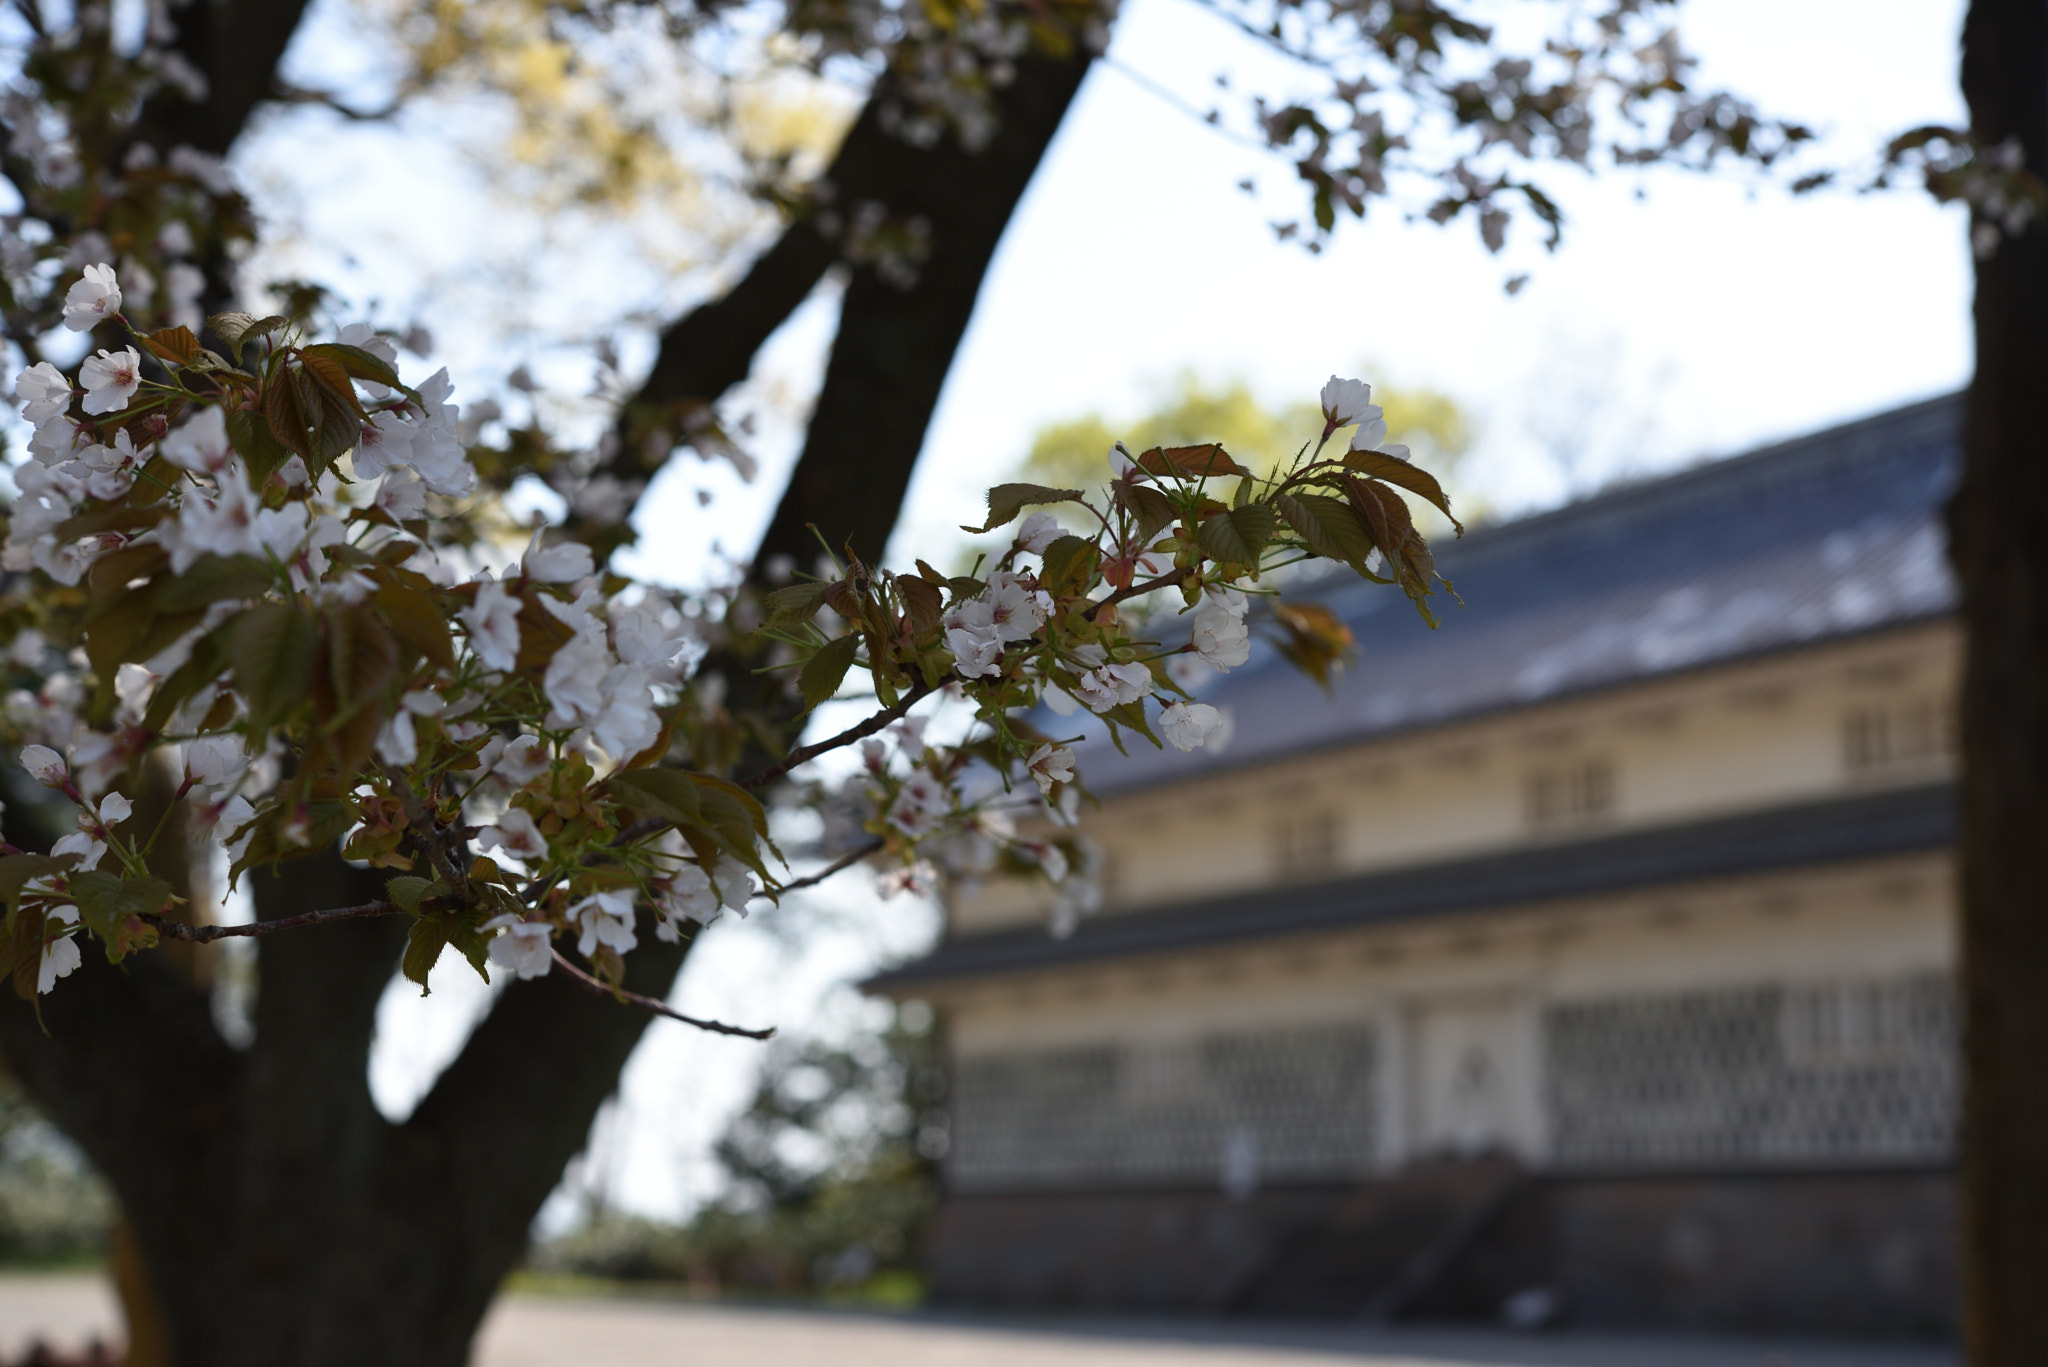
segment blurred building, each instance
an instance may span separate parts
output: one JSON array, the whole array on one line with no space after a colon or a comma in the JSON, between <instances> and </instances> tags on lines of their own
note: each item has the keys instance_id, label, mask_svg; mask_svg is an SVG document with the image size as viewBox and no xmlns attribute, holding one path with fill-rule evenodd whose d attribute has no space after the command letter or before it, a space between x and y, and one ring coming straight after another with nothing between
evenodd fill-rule
<instances>
[{"instance_id":1,"label":"blurred building","mask_svg":"<svg viewBox=\"0 0 2048 1367\"><path fill-rule=\"evenodd\" d=\"M1324 599L1352 625L1362 653L1328 698L1268 650L1202 693L1235 713L1236 735L1224 754L1091 753L1084 772L1104 801L1082 823L1106 854L1105 907L1066 939L1049 936L1041 888L995 884L954 900L943 944L873 986L938 1004L947 1023L955 1084L946 1199L932 1238L934 1291L953 1300L1280 1313L1941 1333L1955 1323L1951 1162L1958 1076L1951 851L1958 634L1941 517L1958 466L1959 399L1942 399L1474 533L1439 556L1466 603L1430 633L1397 592L1351 582Z\"/></svg>"}]
</instances>

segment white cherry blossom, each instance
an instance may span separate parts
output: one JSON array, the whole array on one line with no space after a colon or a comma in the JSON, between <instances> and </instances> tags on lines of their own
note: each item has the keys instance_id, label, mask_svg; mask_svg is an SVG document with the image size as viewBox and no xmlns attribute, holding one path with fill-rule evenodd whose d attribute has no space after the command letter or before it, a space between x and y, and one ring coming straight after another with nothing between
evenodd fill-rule
<instances>
[{"instance_id":1,"label":"white cherry blossom","mask_svg":"<svg viewBox=\"0 0 2048 1367\"><path fill-rule=\"evenodd\" d=\"M1339 428L1381 417L1382 409L1370 402L1371 385L1356 379L1347 379L1332 375L1321 389L1320 404L1326 423L1325 436Z\"/></svg>"},{"instance_id":2,"label":"white cherry blossom","mask_svg":"<svg viewBox=\"0 0 2048 1367\"><path fill-rule=\"evenodd\" d=\"M234 454L227 435L224 412L216 407L206 407L159 442L159 452L171 463L194 474L211 475L225 466Z\"/></svg>"},{"instance_id":3,"label":"white cherry blossom","mask_svg":"<svg viewBox=\"0 0 2048 1367\"><path fill-rule=\"evenodd\" d=\"M1192 628L1192 640L1200 659L1212 668L1227 672L1229 668L1244 664L1249 657L1250 637L1244 620L1242 595L1231 594L1221 601L1209 601L1195 613Z\"/></svg>"},{"instance_id":4,"label":"white cherry blossom","mask_svg":"<svg viewBox=\"0 0 2048 1367\"><path fill-rule=\"evenodd\" d=\"M600 689L603 705L588 722L593 739L607 754L618 760L631 758L655 743L660 735L660 721L654 710L654 699L646 668L640 665L619 664L606 671Z\"/></svg>"},{"instance_id":5,"label":"white cherry blossom","mask_svg":"<svg viewBox=\"0 0 2048 1367\"><path fill-rule=\"evenodd\" d=\"M80 382L87 392L82 408L87 414L98 415L124 410L140 384L140 353L131 347L117 352L102 351L84 361L80 369Z\"/></svg>"},{"instance_id":6,"label":"white cherry blossom","mask_svg":"<svg viewBox=\"0 0 2048 1367\"><path fill-rule=\"evenodd\" d=\"M1028 584L1011 572L997 571L989 576L987 588L980 597L988 602L994 630L999 640L1007 642L1029 639L1043 624L1052 607L1051 595Z\"/></svg>"},{"instance_id":7,"label":"white cherry blossom","mask_svg":"<svg viewBox=\"0 0 2048 1367\"><path fill-rule=\"evenodd\" d=\"M551 759L547 744L538 736L521 736L506 746L491 768L495 774L516 786L523 786L548 769Z\"/></svg>"},{"instance_id":8,"label":"white cherry blossom","mask_svg":"<svg viewBox=\"0 0 2048 1367\"><path fill-rule=\"evenodd\" d=\"M16 381L16 395L23 403L20 416L31 425L38 426L65 413L73 396L73 391L61 371L45 360L23 371Z\"/></svg>"},{"instance_id":9,"label":"white cherry blossom","mask_svg":"<svg viewBox=\"0 0 2048 1367\"><path fill-rule=\"evenodd\" d=\"M758 891L758 885L752 872L743 864L728 855L721 857L711 872L711 876L723 905L744 918L747 914L748 904Z\"/></svg>"},{"instance_id":10,"label":"white cherry blossom","mask_svg":"<svg viewBox=\"0 0 2048 1367\"><path fill-rule=\"evenodd\" d=\"M1047 743L1039 746L1028 759L1027 766L1043 797L1050 799L1054 787L1061 783L1073 783L1075 776L1075 753L1070 746L1057 746Z\"/></svg>"},{"instance_id":11,"label":"white cherry blossom","mask_svg":"<svg viewBox=\"0 0 2048 1367\"><path fill-rule=\"evenodd\" d=\"M959 605L943 619L947 648L955 655L957 672L964 678L999 675L1002 640L995 619L993 604L983 595Z\"/></svg>"},{"instance_id":12,"label":"white cherry blossom","mask_svg":"<svg viewBox=\"0 0 2048 1367\"><path fill-rule=\"evenodd\" d=\"M230 735L211 735L196 738L186 743L184 751L186 777L195 784L218 785L239 777L248 768L248 760L238 737Z\"/></svg>"},{"instance_id":13,"label":"white cherry blossom","mask_svg":"<svg viewBox=\"0 0 2048 1367\"><path fill-rule=\"evenodd\" d=\"M1384 419L1377 416L1379 410L1374 409L1375 416L1359 424L1349 444L1349 450L1370 452L1380 450L1388 431L1388 427Z\"/></svg>"},{"instance_id":14,"label":"white cherry blossom","mask_svg":"<svg viewBox=\"0 0 2048 1367\"><path fill-rule=\"evenodd\" d=\"M947 788L927 771L919 770L907 779L889 808L887 820L911 838L918 839L930 833L945 814L948 803Z\"/></svg>"},{"instance_id":15,"label":"white cherry blossom","mask_svg":"<svg viewBox=\"0 0 2048 1367\"><path fill-rule=\"evenodd\" d=\"M683 862L666 880L657 897L657 906L664 915L657 927L657 936L672 944L680 940L680 928L677 921L686 919L707 926L721 914L722 906L718 890L713 885L710 875L697 863Z\"/></svg>"},{"instance_id":16,"label":"white cherry blossom","mask_svg":"<svg viewBox=\"0 0 2048 1367\"><path fill-rule=\"evenodd\" d=\"M37 978L37 990L40 995L51 991L57 980L76 970L82 963L81 952L74 935L63 935L44 943ZM53 909L48 915L67 926L76 925L80 916L75 906L65 905Z\"/></svg>"},{"instance_id":17,"label":"white cherry blossom","mask_svg":"<svg viewBox=\"0 0 2048 1367\"><path fill-rule=\"evenodd\" d=\"M243 467L237 461L226 466L217 474L218 489L210 499L196 490L187 490L176 521L159 523L156 534L169 551L172 572L182 574L205 553L226 556L240 554L263 555L266 549L259 530L258 517L263 509L250 488Z\"/></svg>"},{"instance_id":18,"label":"white cherry blossom","mask_svg":"<svg viewBox=\"0 0 2048 1367\"><path fill-rule=\"evenodd\" d=\"M543 545L544 531L537 531L522 560L522 573L538 582L569 584L588 577L596 572L590 548L578 542L561 542L551 545Z\"/></svg>"},{"instance_id":19,"label":"white cherry blossom","mask_svg":"<svg viewBox=\"0 0 2048 1367\"><path fill-rule=\"evenodd\" d=\"M1017 549L1032 554L1042 555L1054 540L1064 534L1064 530L1055 517L1048 513L1036 512L1026 517L1019 527L1015 542Z\"/></svg>"},{"instance_id":20,"label":"white cherry blossom","mask_svg":"<svg viewBox=\"0 0 2048 1367\"><path fill-rule=\"evenodd\" d=\"M552 927L543 921L529 921L508 912L486 920L480 928L486 931L501 930L505 932L491 940L488 951L490 961L509 970L521 979L534 979L546 976L552 967Z\"/></svg>"},{"instance_id":21,"label":"white cherry blossom","mask_svg":"<svg viewBox=\"0 0 2048 1367\"><path fill-rule=\"evenodd\" d=\"M57 856L77 856L76 863L71 867L73 872L94 871L107 850L106 844L84 831L78 831L66 835L52 844L51 853Z\"/></svg>"},{"instance_id":22,"label":"white cherry blossom","mask_svg":"<svg viewBox=\"0 0 2048 1367\"><path fill-rule=\"evenodd\" d=\"M1203 703L1175 702L1162 710L1158 719L1160 733L1168 743L1185 752L1202 747L1224 725L1222 715L1216 707Z\"/></svg>"},{"instance_id":23,"label":"white cherry blossom","mask_svg":"<svg viewBox=\"0 0 2048 1367\"><path fill-rule=\"evenodd\" d=\"M585 898L569 907L569 919L582 926L577 949L588 959L602 943L622 954L631 951L637 943L634 927L634 896L630 890L606 890Z\"/></svg>"},{"instance_id":24,"label":"white cherry blossom","mask_svg":"<svg viewBox=\"0 0 2048 1367\"><path fill-rule=\"evenodd\" d=\"M657 597L650 596L629 606L615 606L609 611L614 652L623 663L631 665L667 665L679 655L685 643L680 631L681 617Z\"/></svg>"},{"instance_id":25,"label":"white cherry blossom","mask_svg":"<svg viewBox=\"0 0 2048 1367\"><path fill-rule=\"evenodd\" d=\"M520 630L517 620L520 602L495 581L485 580L479 583L473 604L457 614L467 629L470 646L485 665L495 670L510 670L515 667L520 643Z\"/></svg>"},{"instance_id":26,"label":"white cherry blossom","mask_svg":"<svg viewBox=\"0 0 2048 1367\"><path fill-rule=\"evenodd\" d=\"M486 827L478 834L477 843L482 850L498 850L507 857L532 865L547 858L548 842L529 812L513 806L502 813L494 826Z\"/></svg>"},{"instance_id":27,"label":"white cherry blossom","mask_svg":"<svg viewBox=\"0 0 2048 1367\"><path fill-rule=\"evenodd\" d=\"M1152 677L1146 666L1132 662L1106 664L1081 675L1078 681L1078 697L1082 703L1098 714L1104 713L1121 704L1136 702L1148 695L1151 689Z\"/></svg>"},{"instance_id":28,"label":"white cherry blossom","mask_svg":"<svg viewBox=\"0 0 2048 1367\"><path fill-rule=\"evenodd\" d=\"M73 283L67 293L62 313L64 326L72 331L85 332L118 313L122 304L122 292L114 270L110 265L102 263L85 266L81 279Z\"/></svg>"}]
</instances>

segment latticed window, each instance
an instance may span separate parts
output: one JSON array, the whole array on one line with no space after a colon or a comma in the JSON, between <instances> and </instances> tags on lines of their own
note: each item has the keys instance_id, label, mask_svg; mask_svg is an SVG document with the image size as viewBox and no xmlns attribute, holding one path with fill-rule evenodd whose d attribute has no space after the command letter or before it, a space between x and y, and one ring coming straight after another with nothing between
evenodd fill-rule
<instances>
[{"instance_id":1,"label":"latticed window","mask_svg":"<svg viewBox=\"0 0 2048 1367\"><path fill-rule=\"evenodd\" d=\"M1856 706L1845 714L1843 726L1843 762L1852 776L1866 776L1902 768L1912 768L1934 763L1953 753L1956 747L1954 708L1942 700L1927 696Z\"/></svg>"},{"instance_id":2,"label":"latticed window","mask_svg":"<svg viewBox=\"0 0 2048 1367\"><path fill-rule=\"evenodd\" d=\"M1586 757L1539 767L1526 774L1524 785L1525 814L1531 826L1540 829L1564 828L1594 822L1612 813L1617 798L1613 763L1602 757Z\"/></svg>"},{"instance_id":3,"label":"latticed window","mask_svg":"<svg viewBox=\"0 0 2048 1367\"><path fill-rule=\"evenodd\" d=\"M1953 990L1939 974L1914 977L1628 997L1554 1005L1544 1012L1545 1081L1553 1160L1567 1166L1618 1167L1724 1163L1938 1161L1949 1155L1953 1135L1957 1071Z\"/></svg>"},{"instance_id":4,"label":"latticed window","mask_svg":"<svg viewBox=\"0 0 2048 1367\"><path fill-rule=\"evenodd\" d=\"M1370 1025L1346 1024L1215 1035L1188 1041L982 1055L962 1060L955 1081L955 1128L948 1172L960 1190L1106 1185L1213 1185L1219 1181L1227 1152L1254 1152L1261 1181L1347 1179L1370 1171L1375 1153L1377 1044Z\"/></svg>"}]
</instances>

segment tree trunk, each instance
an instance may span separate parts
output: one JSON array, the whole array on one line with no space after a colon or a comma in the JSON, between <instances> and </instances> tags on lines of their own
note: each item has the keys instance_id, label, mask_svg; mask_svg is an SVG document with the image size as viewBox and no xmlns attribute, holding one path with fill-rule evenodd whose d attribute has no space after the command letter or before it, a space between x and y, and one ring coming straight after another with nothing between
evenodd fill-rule
<instances>
[{"instance_id":1,"label":"tree trunk","mask_svg":"<svg viewBox=\"0 0 2048 1367\"><path fill-rule=\"evenodd\" d=\"M2048 1003L2042 980L2048 971L2048 438L2039 403L2048 386L2048 227L2038 221L1978 264L1975 309L1976 372L1969 394L1963 481L1951 509L1952 555L1959 576L1967 644L1962 699L1962 836L1959 850L1966 1080L1962 1122L1962 1160L1966 1346L1972 1367L2037 1367L2048 1360ZM2048 1L1973 0L1964 31L1963 86L1977 136L1989 145L2018 137L2032 172L2048 178Z\"/></svg>"}]
</instances>

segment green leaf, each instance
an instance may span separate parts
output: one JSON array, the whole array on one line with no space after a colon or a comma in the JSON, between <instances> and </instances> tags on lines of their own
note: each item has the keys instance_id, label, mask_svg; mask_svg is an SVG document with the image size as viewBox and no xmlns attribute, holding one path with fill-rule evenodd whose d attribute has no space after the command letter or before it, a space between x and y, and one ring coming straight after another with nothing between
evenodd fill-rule
<instances>
[{"instance_id":1,"label":"green leaf","mask_svg":"<svg viewBox=\"0 0 2048 1367\"><path fill-rule=\"evenodd\" d=\"M304 355L319 357L337 364L351 377L381 384L396 389L405 389L394 369L375 354L356 346L337 343L327 343L304 347Z\"/></svg>"},{"instance_id":2,"label":"green leaf","mask_svg":"<svg viewBox=\"0 0 2048 1367\"><path fill-rule=\"evenodd\" d=\"M1278 512L1296 532L1308 548L1319 556L1344 562L1361 571L1375 544L1357 515L1346 502L1326 495L1281 493L1275 496L1273 503Z\"/></svg>"},{"instance_id":3,"label":"green leaf","mask_svg":"<svg viewBox=\"0 0 2048 1367\"><path fill-rule=\"evenodd\" d=\"M943 598L940 589L921 578L900 575L895 577L894 583L905 612L915 632L921 635L939 625L943 615Z\"/></svg>"},{"instance_id":4,"label":"green leaf","mask_svg":"<svg viewBox=\"0 0 2048 1367\"><path fill-rule=\"evenodd\" d=\"M1196 533L1197 544L1209 557L1220 565L1255 566L1258 560L1259 548L1248 542L1232 512L1215 513L1201 522ZM1270 524L1266 530L1270 536Z\"/></svg>"},{"instance_id":5,"label":"green leaf","mask_svg":"<svg viewBox=\"0 0 2048 1367\"><path fill-rule=\"evenodd\" d=\"M430 898L446 894L450 889L442 882L409 875L401 875L388 880L385 886L385 895L388 900L410 914L418 915L423 902Z\"/></svg>"},{"instance_id":6,"label":"green leaf","mask_svg":"<svg viewBox=\"0 0 2048 1367\"><path fill-rule=\"evenodd\" d=\"M991 488L986 495L990 514L984 525L978 528L963 525L962 530L977 533L987 532L1013 521L1026 506L1075 501L1082 499L1082 490L1056 488L1028 483L1006 483Z\"/></svg>"},{"instance_id":7,"label":"green leaf","mask_svg":"<svg viewBox=\"0 0 2048 1367\"><path fill-rule=\"evenodd\" d=\"M231 447L243 457L250 470L252 487L260 490L272 475L284 464L291 454L274 434L264 414L252 409L236 409L228 412L224 417Z\"/></svg>"},{"instance_id":8,"label":"green leaf","mask_svg":"<svg viewBox=\"0 0 2048 1367\"><path fill-rule=\"evenodd\" d=\"M451 671L455 666L455 656L446 616L431 596L417 590L396 585L387 585L374 592L371 601L393 633L433 663Z\"/></svg>"},{"instance_id":9,"label":"green leaf","mask_svg":"<svg viewBox=\"0 0 2048 1367\"><path fill-rule=\"evenodd\" d=\"M314 620L285 603L263 603L234 619L231 640L236 688L250 708L251 720L259 730L275 723L308 697L319 636Z\"/></svg>"},{"instance_id":10,"label":"green leaf","mask_svg":"<svg viewBox=\"0 0 2048 1367\"><path fill-rule=\"evenodd\" d=\"M696 825L702 820L702 810L697 787L686 773L673 769L648 768L613 775L606 783L616 798L628 806L649 816L681 825Z\"/></svg>"},{"instance_id":11,"label":"green leaf","mask_svg":"<svg viewBox=\"0 0 2048 1367\"><path fill-rule=\"evenodd\" d=\"M242 555L229 557L206 555L196 560L184 573L170 578L164 583L157 596L157 611L174 612L202 609L217 601L254 597L272 586L274 577L270 566L251 556Z\"/></svg>"},{"instance_id":12,"label":"green leaf","mask_svg":"<svg viewBox=\"0 0 2048 1367\"><path fill-rule=\"evenodd\" d=\"M1250 550L1253 564L1257 562L1276 530L1277 520L1275 512L1269 505L1261 503L1249 503L1232 509L1227 515L1239 537Z\"/></svg>"},{"instance_id":13,"label":"green leaf","mask_svg":"<svg viewBox=\"0 0 2048 1367\"><path fill-rule=\"evenodd\" d=\"M1111 485L1113 498L1132 515L1137 526L1139 541L1149 544L1161 530L1175 521L1179 514L1171 501L1159 490L1149 485L1116 481Z\"/></svg>"},{"instance_id":14,"label":"green leaf","mask_svg":"<svg viewBox=\"0 0 2048 1367\"><path fill-rule=\"evenodd\" d=\"M174 711L203 686L220 677L226 667L225 646L225 626L208 633L195 642L187 661L156 687L142 724L145 731L156 732L163 730Z\"/></svg>"},{"instance_id":15,"label":"green leaf","mask_svg":"<svg viewBox=\"0 0 2048 1367\"><path fill-rule=\"evenodd\" d=\"M805 665L800 673L798 683L807 711L834 696L855 660L859 637L853 633L831 641L817 651Z\"/></svg>"},{"instance_id":16,"label":"green leaf","mask_svg":"<svg viewBox=\"0 0 2048 1367\"><path fill-rule=\"evenodd\" d=\"M407 979L422 987L422 996L431 995L428 986L429 974L449 941L448 922L442 917L421 917L412 925L401 963L401 971Z\"/></svg>"},{"instance_id":17,"label":"green leaf","mask_svg":"<svg viewBox=\"0 0 2048 1367\"><path fill-rule=\"evenodd\" d=\"M1042 557L1041 582L1049 588L1056 589L1074 577L1075 568L1086 564L1085 555L1093 550L1092 542L1075 535L1066 535L1055 539L1047 548Z\"/></svg>"},{"instance_id":18,"label":"green leaf","mask_svg":"<svg viewBox=\"0 0 2048 1367\"><path fill-rule=\"evenodd\" d=\"M245 312L232 311L211 315L206 323L229 347L236 361L240 363L242 346L251 337L260 336L287 325L289 319L274 315L259 320Z\"/></svg>"},{"instance_id":19,"label":"green leaf","mask_svg":"<svg viewBox=\"0 0 2048 1367\"><path fill-rule=\"evenodd\" d=\"M770 592L767 597L767 613L764 627L779 629L799 626L810 621L824 604L825 597L832 585L826 582L816 581L793 584Z\"/></svg>"},{"instance_id":20,"label":"green leaf","mask_svg":"<svg viewBox=\"0 0 2048 1367\"><path fill-rule=\"evenodd\" d=\"M1439 481L1427 472L1403 460L1378 452L1351 451L1344 457L1344 464L1365 474L1409 490L1424 498L1438 508L1461 534L1464 529L1451 511L1450 502Z\"/></svg>"}]
</instances>

